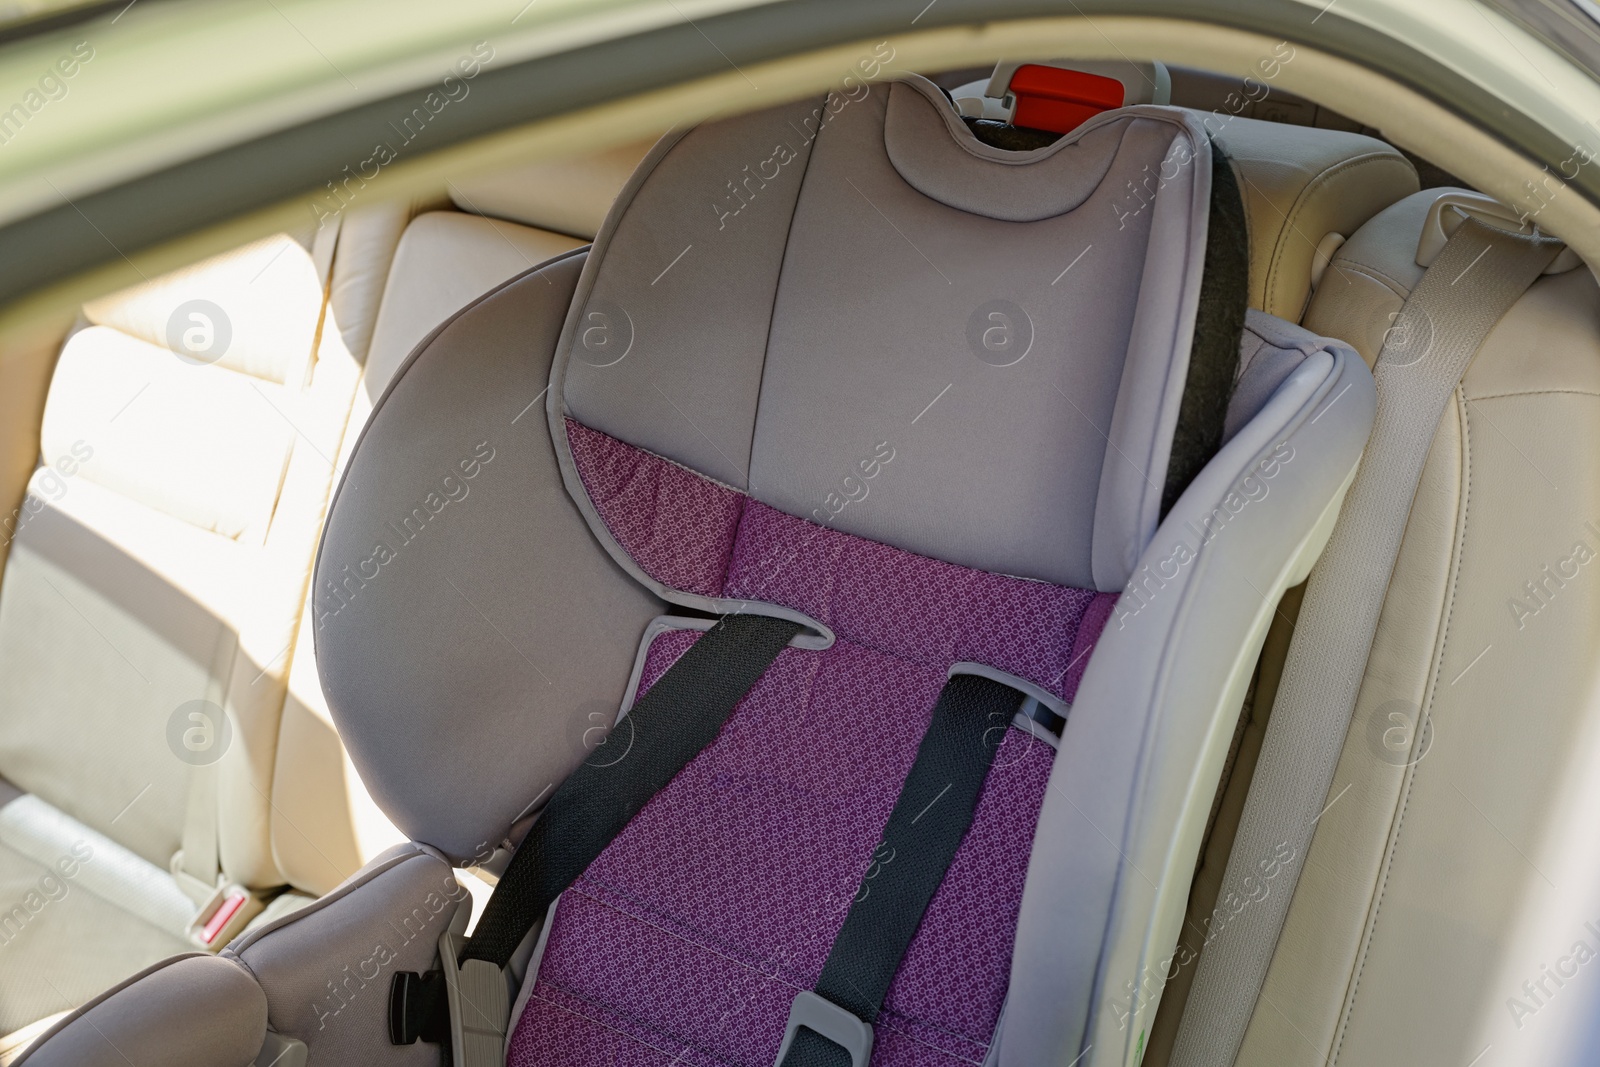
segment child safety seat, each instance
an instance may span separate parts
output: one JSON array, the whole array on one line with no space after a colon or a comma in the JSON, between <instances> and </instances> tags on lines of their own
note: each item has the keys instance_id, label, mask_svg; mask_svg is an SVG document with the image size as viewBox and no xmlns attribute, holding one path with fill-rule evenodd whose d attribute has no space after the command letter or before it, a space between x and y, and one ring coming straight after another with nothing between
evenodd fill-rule
<instances>
[{"instance_id":1,"label":"child safety seat","mask_svg":"<svg viewBox=\"0 0 1600 1067\"><path fill-rule=\"evenodd\" d=\"M533 269L469 306L418 346L369 421L332 507L315 574L315 643L330 706L353 759L380 805L416 843L391 850L331 895L212 956L172 960L83 1010L33 1052L30 1065L83 1062L99 1032L173 1063L847 1066L1137 1062L1160 985L1145 979L1172 951L1201 834L1252 666L1280 593L1303 578L1323 545L1374 415L1371 375L1352 349L1246 308L1244 222L1233 176L1190 113L1156 104L1117 108L1026 151L985 144L933 83L911 76L859 96L808 100L668 135L645 159L592 246ZM499 873L475 929L451 865Z\"/></svg>"}]
</instances>

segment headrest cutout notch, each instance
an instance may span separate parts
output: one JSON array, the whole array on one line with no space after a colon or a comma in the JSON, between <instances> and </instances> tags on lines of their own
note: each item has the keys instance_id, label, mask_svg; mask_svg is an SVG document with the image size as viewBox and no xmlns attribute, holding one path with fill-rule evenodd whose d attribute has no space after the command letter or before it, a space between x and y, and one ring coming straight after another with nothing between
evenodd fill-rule
<instances>
[{"instance_id":1,"label":"headrest cutout notch","mask_svg":"<svg viewBox=\"0 0 1600 1067\"><path fill-rule=\"evenodd\" d=\"M1012 152L982 143L933 83L915 76L892 83L883 118L882 142L891 166L907 184L928 198L968 213L1009 222L1035 222L1069 213L1093 196L1117 159L1126 137L1142 123L1159 123L1171 127L1175 138L1188 136L1194 152L1202 151L1197 133L1182 111L1158 105L1140 105L1103 113L1047 145L1031 151ZM942 123L947 136L939 136L937 124Z\"/></svg>"},{"instance_id":2,"label":"headrest cutout notch","mask_svg":"<svg viewBox=\"0 0 1600 1067\"><path fill-rule=\"evenodd\" d=\"M896 97L901 86L915 90L925 98L939 115L955 144L979 160L1011 166L1026 166L1037 163L1078 142L1078 135L1101 123L1088 123L1042 147L1028 151L1016 151L995 147L979 139L965 122L951 101L937 85L920 76L911 75L890 84L889 108L885 118L885 141L890 142L896 123L897 112L904 116L904 108L896 108Z\"/></svg>"}]
</instances>

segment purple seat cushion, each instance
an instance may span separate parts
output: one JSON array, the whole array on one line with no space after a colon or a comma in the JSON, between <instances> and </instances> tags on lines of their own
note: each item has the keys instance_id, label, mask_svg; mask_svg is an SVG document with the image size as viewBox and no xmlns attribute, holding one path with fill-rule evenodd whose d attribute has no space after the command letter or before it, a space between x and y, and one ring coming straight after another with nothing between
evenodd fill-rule
<instances>
[{"instance_id":1,"label":"purple seat cushion","mask_svg":"<svg viewBox=\"0 0 1600 1067\"><path fill-rule=\"evenodd\" d=\"M966 659L1007 671L1070 699L1114 597L960 567L830 530L774 510L662 459L571 422L568 436L586 489L614 538L648 574L679 589L783 604L833 627L839 640L825 651L786 649L735 711L719 736L643 809L559 901L534 987L514 1031L509 1062L516 1066L655 1065L771 1067L795 992L812 987L868 866L952 663ZM1002 1007L1030 845L1055 753L1022 729L1008 728L972 824L892 984L876 1028L875 1067L982 1063ZM647 688L699 635L682 629L657 636L648 652L640 688Z\"/></svg>"}]
</instances>

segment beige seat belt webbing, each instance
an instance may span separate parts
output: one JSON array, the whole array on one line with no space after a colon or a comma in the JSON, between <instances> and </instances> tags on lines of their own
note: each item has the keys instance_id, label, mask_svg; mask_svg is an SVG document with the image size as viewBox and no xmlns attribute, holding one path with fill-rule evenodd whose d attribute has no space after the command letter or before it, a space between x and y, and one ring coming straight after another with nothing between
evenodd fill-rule
<instances>
[{"instance_id":1,"label":"beige seat belt webbing","mask_svg":"<svg viewBox=\"0 0 1600 1067\"><path fill-rule=\"evenodd\" d=\"M1233 1067L1261 992L1319 814L1326 801L1351 718L1423 465L1449 398L1488 333L1563 248L1560 241L1511 233L1468 218L1457 230L1404 303L1373 370L1378 392L1376 420L1364 457L1327 546L1311 575L1253 780L1229 858L1223 888L1236 887L1286 845L1293 855L1278 875L1274 891L1240 912L1202 953L1171 1061L1173 1067Z\"/></svg>"},{"instance_id":2,"label":"beige seat belt webbing","mask_svg":"<svg viewBox=\"0 0 1600 1067\"><path fill-rule=\"evenodd\" d=\"M226 629L214 652L203 703L198 701L189 712L190 723L183 734L185 751L192 754L188 774L185 817L180 850L174 858L173 873L183 891L201 905L217 891L220 869L218 830L218 774L228 732L223 707L238 645L237 635Z\"/></svg>"}]
</instances>

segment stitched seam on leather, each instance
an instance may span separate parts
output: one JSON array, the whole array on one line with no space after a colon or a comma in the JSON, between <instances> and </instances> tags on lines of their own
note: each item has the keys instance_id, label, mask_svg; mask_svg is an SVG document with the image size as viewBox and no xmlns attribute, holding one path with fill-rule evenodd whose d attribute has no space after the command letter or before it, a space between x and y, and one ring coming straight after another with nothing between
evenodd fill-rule
<instances>
[{"instance_id":1,"label":"stitched seam on leather","mask_svg":"<svg viewBox=\"0 0 1600 1067\"><path fill-rule=\"evenodd\" d=\"M1373 153L1345 160L1325 170L1311 181L1302 191L1285 215L1286 229L1281 235L1273 254L1264 283L1264 302L1270 302L1282 259L1293 235L1310 242L1314 251L1322 237L1314 241L1299 231L1295 222L1307 202L1318 190L1335 176L1344 172L1369 163L1398 163L1410 171L1410 165L1404 158L1384 153Z\"/></svg>"},{"instance_id":2,"label":"stitched seam on leather","mask_svg":"<svg viewBox=\"0 0 1600 1067\"><path fill-rule=\"evenodd\" d=\"M1329 270L1349 271L1365 275L1389 288L1403 300L1409 297L1410 290L1399 281L1391 277L1379 268L1352 259L1336 257L1330 264Z\"/></svg>"},{"instance_id":3,"label":"stitched seam on leather","mask_svg":"<svg viewBox=\"0 0 1600 1067\"><path fill-rule=\"evenodd\" d=\"M1470 435L1464 391L1458 383L1455 393L1461 441L1460 476L1461 495L1456 535L1452 547L1451 571L1445 609L1424 702L1417 719L1417 734L1421 736L1421 725L1430 715L1450 635L1466 538L1471 491ZM1413 761L1406 769L1392 833L1385 852L1380 880L1363 937L1355 975L1351 983L1337 1034L1327 1067L1335 1067L1353 1014L1361 980L1374 937L1395 855L1398 849L1418 763Z\"/></svg>"},{"instance_id":4,"label":"stitched seam on leather","mask_svg":"<svg viewBox=\"0 0 1600 1067\"><path fill-rule=\"evenodd\" d=\"M1546 389L1511 391L1467 397L1470 402L1477 402L1494 399L1544 395L1578 395L1596 397L1600 397L1600 391L1580 389L1561 389Z\"/></svg>"}]
</instances>

